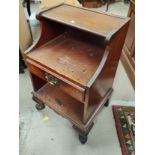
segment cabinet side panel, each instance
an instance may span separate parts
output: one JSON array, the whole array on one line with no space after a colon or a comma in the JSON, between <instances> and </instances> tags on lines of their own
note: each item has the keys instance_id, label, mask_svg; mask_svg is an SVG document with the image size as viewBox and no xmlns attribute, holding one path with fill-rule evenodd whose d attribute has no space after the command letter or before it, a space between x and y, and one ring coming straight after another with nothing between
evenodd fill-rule
<instances>
[{"instance_id":1,"label":"cabinet side panel","mask_svg":"<svg viewBox=\"0 0 155 155\"><path fill-rule=\"evenodd\" d=\"M101 101L106 98L105 97L108 92L112 87L113 82L117 68L121 53L125 38L127 32L128 24L125 25L125 26L121 28L118 32L112 39L108 47L109 51L109 55L107 59L106 63L96 80L91 87L89 91L89 99L86 111L85 112L84 119L86 122L95 111L97 107L101 104L105 104ZM103 101L106 102L106 100Z\"/></svg>"}]
</instances>

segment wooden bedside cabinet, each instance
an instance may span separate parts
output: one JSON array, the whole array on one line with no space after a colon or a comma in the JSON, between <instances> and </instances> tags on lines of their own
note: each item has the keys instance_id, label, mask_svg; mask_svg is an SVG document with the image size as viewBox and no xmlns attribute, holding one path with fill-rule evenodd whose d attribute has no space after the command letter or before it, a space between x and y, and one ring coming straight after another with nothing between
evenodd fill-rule
<instances>
[{"instance_id":1,"label":"wooden bedside cabinet","mask_svg":"<svg viewBox=\"0 0 155 155\"><path fill-rule=\"evenodd\" d=\"M37 102L36 107L39 111L47 105L59 114L72 122L73 126L79 133L79 138L81 143L85 143L87 140L87 136L90 130L93 125L93 121L98 112L102 109L104 105L108 105L109 99L112 93L112 86L115 74L129 23L129 18L124 18L109 14L92 11L88 9L72 6L64 3L43 11L38 14L37 17L41 24L41 34L36 44L26 51L26 61L30 74L31 79L33 86L33 99Z\"/></svg>"}]
</instances>

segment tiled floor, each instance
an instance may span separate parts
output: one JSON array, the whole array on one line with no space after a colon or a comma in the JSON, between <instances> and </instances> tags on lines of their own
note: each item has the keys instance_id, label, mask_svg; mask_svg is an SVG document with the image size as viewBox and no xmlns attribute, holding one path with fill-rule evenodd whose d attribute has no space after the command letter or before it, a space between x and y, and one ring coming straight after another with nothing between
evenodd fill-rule
<instances>
[{"instance_id":1,"label":"tiled floor","mask_svg":"<svg viewBox=\"0 0 155 155\"><path fill-rule=\"evenodd\" d=\"M20 106L20 155L82 155L121 155L121 149L118 140L111 108L112 103L113 104L130 105L134 105L134 91L128 79L123 67L121 63L119 63L113 87L114 91L109 107L103 109L95 121L95 125L89 135L88 141L84 146L79 142L77 133L72 129L72 126L69 121L58 115L47 107L43 110L38 112L34 107L35 103L31 98L31 94L30 93L32 90L30 79L26 70L26 74L20 74ZM129 8L122 3L114 5L110 5L109 11L115 10L118 14L122 12L122 15L126 15ZM42 119L46 114L49 118L46 122ZM104 10L104 7L99 9Z\"/></svg>"}]
</instances>

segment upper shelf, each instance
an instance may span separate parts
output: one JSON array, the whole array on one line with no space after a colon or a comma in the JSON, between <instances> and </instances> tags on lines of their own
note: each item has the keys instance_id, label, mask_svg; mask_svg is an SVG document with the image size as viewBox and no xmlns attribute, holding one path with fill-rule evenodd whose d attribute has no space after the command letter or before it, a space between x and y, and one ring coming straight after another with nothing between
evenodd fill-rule
<instances>
[{"instance_id":1,"label":"upper shelf","mask_svg":"<svg viewBox=\"0 0 155 155\"><path fill-rule=\"evenodd\" d=\"M55 21L68 25L91 32L98 35L106 37L110 35L111 36L116 32L125 24L129 21L129 18L125 18L113 15L110 15L106 13L103 13L97 12L83 8L78 7L69 5L67 4L63 4L56 6L45 11L40 12L40 16Z\"/></svg>"}]
</instances>

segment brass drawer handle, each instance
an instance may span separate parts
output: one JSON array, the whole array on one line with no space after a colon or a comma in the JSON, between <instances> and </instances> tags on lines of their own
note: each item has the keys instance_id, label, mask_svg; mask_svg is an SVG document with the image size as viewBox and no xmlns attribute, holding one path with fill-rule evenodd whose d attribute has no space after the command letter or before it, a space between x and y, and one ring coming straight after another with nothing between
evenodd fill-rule
<instances>
[{"instance_id":1,"label":"brass drawer handle","mask_svg":"<svg viewBox=\"0 0 155 155\"><path fill-rule=\"evenodd\" d=\"M46 73L45 76L46 79L48 83L49 83L54 86L55 85L58 83L58 79L57 78Z\"/></svg>"}]
</instances>

